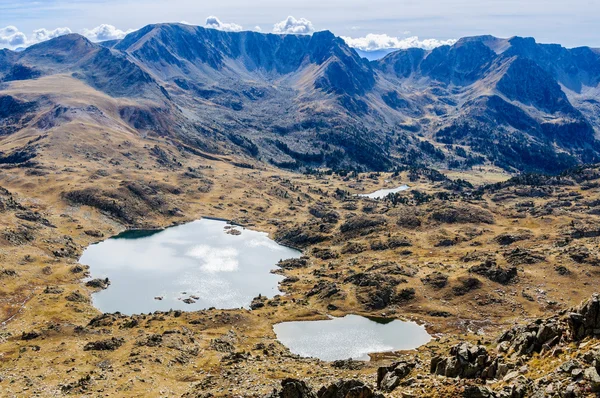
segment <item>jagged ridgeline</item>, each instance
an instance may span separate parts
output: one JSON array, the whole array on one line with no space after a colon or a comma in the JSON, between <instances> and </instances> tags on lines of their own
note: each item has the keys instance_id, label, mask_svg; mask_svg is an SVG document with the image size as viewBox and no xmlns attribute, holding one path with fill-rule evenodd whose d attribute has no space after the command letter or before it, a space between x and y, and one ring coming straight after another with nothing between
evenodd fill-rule
<instances>
[{"instance_id":1,"label":"jagged ridgeline","mask_svg":"<svg viewBox=\"0 0 600 398\"><path fill-rule=\"evenodd\" d=\"M454 46L442 46L430 51L415 49L396 51L377 61L368 61L328 31L307 35L279 35L250 32L227 32L180 24L149 25L119 40L95 44L78 35L67 35L36 45L21 52L0 50L0 134L9 135L27 127L49 131L73 117L112 118L143 134L167 136L174 142L212 154L241 154L287 168L326 167L341 169L388 170L400 165L466 168L489 162L506 170L557 172L580 163L600 161L600 143L595 139L600 133L600 51L586 47L567 49L558 45L539 44L530 38L501 39L489 36L460 39ZM105 111L97 96L78 99L88 107L66 107L48 94L49 79L60 75L63 80L78 80L105 96L118 100L116 114ZM29 96L21 95L24 82L28 82Z\"/></svg>"}]
</instances>

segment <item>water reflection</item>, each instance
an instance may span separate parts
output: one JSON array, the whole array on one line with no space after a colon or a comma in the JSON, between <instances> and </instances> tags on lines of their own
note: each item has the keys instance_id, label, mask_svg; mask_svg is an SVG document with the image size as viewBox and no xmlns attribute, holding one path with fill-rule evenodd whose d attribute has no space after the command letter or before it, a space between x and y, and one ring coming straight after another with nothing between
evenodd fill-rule
<instances>
[{"instance_id":1,"label":"water reflection","mask_svg":"<svg viewBox=\"0 0 600 398\"><path fill-rule=\"evenodd\" d=\"M368 318L356 315L348 315L344 317L318 321L302 321L281 323L274 326L274 330L280 342L290 349L292 353L306 357L313 357L328 361L347 359L351 358L357 360L369 360L369 354L373 353L414 349L429 342L431 338L424 327L412 322L408 322L378 318Z\"/></svg>"},{"instance_id":2,"label":"water reflection","mask_svg":"<svg viewBox=\"0 0 600 398\"><path fill-rule=\"evenodd\" d=\"M279 245L268 238L267 234L235 227L238 232L231 233L231 227L222 221L204 219L159 231L130 231L86 248L79 263L90 265L93 278L108 278L112 281L109 289L93 294L94 305L102 311L128 314L152 312L158 310L166 311L170 309L197 310L211 307L222 308L248 307L252 299L259 294L271 297L280 293L278 286L281 276L270 273L279 260L299 257L301 252Z\"/></svg>"}]
</instances>

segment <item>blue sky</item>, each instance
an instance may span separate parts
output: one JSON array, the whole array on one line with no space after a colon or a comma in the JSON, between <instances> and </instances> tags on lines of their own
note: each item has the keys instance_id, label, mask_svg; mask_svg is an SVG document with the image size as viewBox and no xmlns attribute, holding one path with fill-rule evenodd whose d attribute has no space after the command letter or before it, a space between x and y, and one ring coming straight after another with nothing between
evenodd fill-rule
<instances>
[{"instance_id":1,"label":"blue sky","mask_svg":"<svg viewBox=\"0 0 600 398\"><path fill-rule=\"evenodd\" d=\"M271 32L275 24L291 16L311 22L312 27L317 30L329 29L337 35L354 38L365 38L368 34L385 36L373 38L376 47L387 38L402 40L416 36L422 39L448 40L470 35L491 34L502 37L517 35L534 37L541 42L555 42L570 47L582 45L600 47L600 25L597 21L600 10L599 0L409 0L254 0L226 0L212 1L190 0L27 0L0 0L0 29L13 25L30 40L33 30L64 28L76 33L88 32L102 24L114 25L117 33L139 28L149 23L186 21L191 24L204 25L207 17L216 16L228 26L239 26L246 30L254 30L258 27L264 32Z\"/></svg>"}]
</instances>

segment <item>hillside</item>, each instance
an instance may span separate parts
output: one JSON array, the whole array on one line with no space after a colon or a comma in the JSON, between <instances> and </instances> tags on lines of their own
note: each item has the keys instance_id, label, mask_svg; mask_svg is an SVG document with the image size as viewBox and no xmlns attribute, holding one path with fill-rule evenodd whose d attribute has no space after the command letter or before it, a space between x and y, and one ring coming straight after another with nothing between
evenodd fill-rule
<instances>
[{"instance_id":1,"label":"hillside","mask_svg":"<svg viewBox=\"0 0 600 398\"><path fill-rule=\"evenodd\" d=\"M0 51L0 396L138 396L285 398L461 397L466 398L583 397L600 391L600 300L596 294L600 260L600 166L568 166L597 160L598 51L536 44L532 39L476 37L430 51L410 48L369 63L328 31L308 36L231 33L178 24L150 25L118 41L95 44L78 35L65 35L18 52ZM281 261L268 276L279 276L276 295L258 291L247 307L200 307L200 296L236 294L235 289L206 285L168 258L146 252L157 259L156 269L144 262L131 278L102 275L81 260L85 248L132 229L139 235L153 235L162 229L204 218L221 218L220 237L246 239L252 230L302 252L299 258ZM413 351L396 351L380 344L368 349L369 362L346 359L332 362L297 354L273 329L279 324L358 314L379 326L400 320L417 322L433 339ZM165 292L148 295L134 289L157 269L167 268L193 285L176 285L177 309L134 314L102 313L95 298L122 283L126 285L124 300L169 303ZM183 236L172 235L165 247L181 258L199 250L191 266L200 266L205 247L179 251ZM361 195L405 185L409 188L377 200ZM517 170L545 172L511 176ZM191 244L206 243L194 235Z\"/></svg>"},{"instance_id":2,"label":"hillside","mask_svg":"<svg viewBox=\"0 0 600 398\"><path fill-rule=\"evenodd\" d=\"M0 124L5 135L33 126L40 113L62 106L59 102L29 93L26 99L16 88L21 80L42 87L46 78L59 75L78 80L121 103L114 123L124 122L141 135L170 136L175 146L184 145L217 155L239 154L286 168L327 167L333 169L389 170L397 166L432 166L465 170L475 166L494 166L509 171L557 172L578 164L599 161L600 145L596 139L600 133L600 52L587 47L567 49L557 45L538 44L530 38L501 39L489 36L464 38L452 46L442 46L430 51L414 49L396 51L377 61L369 62L327 30L310 36L264 34L253 32L227 32L180 24L149 25L117 41L95 44L78 35L66 35L31 47L20 53L5 50L0 53L0 95L10 108L1 115Z\"/></svg>"}]
</instances>

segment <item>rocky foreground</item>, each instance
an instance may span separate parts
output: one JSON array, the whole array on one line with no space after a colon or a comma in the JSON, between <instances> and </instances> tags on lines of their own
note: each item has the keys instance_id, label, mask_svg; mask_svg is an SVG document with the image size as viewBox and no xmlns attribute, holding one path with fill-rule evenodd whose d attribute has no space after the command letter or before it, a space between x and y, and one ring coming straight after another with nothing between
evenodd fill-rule
<instances>
[{"instance_id":1,"label":"rocky foreground","mask_svg":"<svg viewBox=\"0 0 600 398\"><path fill-rule=\"evenodd\" d=\"M429 363L430 375L412 371L424 365L413 360L400 361L378 369L375 388L356 380L341 380L314 392L304 381L292 379L283 380L280 388L264 398L361 398L386 397L385 393L399 392L401 397L415 397L423 393L428 396L441 386L452 396L461 396L465 398L501 398L550 397L571 398L589 396L600 392L600 295L594 294L591 298L569 312L563 312L551 318L538 319L527 325L519 325L502 333L495 342L486 346L462 342L452 347L446 355L434 356ZM545 374L539 377L533 376L541 371ZM199 394L187 396L204 396Z\"/></svg>"},{"instance_id":2,"label":"rocky foreground","mask_svg":"<svg viewBox=\"0 0 600 398\"><path fill-rule=\"evenodd\" d=\"M491 185L482 183L491 176L480 170L448 175L428 169L407 169L392 173L290 173L245 159L214 158L173 147L167 140L145 140L133 134L104 134L102 129L84 129L89 143L84 145L64 130L38 139L28 136L3 151L7 154L28 143L38 155L26 163L0 164L0 265L0 395L10 397L37 396L262 397L272 394L286 396L382 394L386 397L450 397L509 394L559 396L568 390L584 396L594 389L595 311L568 310L597 291L600 260L600 169L594 166L574 169L560 176L525 175ZM203 216L220 217L271 235L278 242L304 250L302 259L281 262L274 272L282 275L281 296L258 295L249 309L156 312L136 315L100 314L91 300L95 291L112 286L78 261L86 246L130 228L158 228L195 220ZM295 356L277 340L272 326L280 322L323 319L348 313L423 322L434 340L415 351L373 354L369 362L348 361L328 362ZM408 184L410 189L377 202L355 195Z\"/></svg>"}]
</instances>

